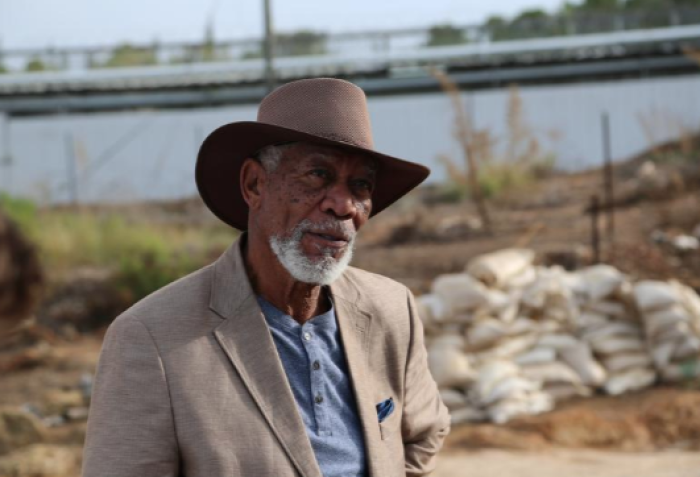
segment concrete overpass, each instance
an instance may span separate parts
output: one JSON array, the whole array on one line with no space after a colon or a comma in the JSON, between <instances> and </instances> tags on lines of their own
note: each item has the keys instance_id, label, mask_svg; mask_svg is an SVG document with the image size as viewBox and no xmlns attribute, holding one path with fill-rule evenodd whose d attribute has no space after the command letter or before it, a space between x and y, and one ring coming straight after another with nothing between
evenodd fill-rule
<instances>
[{"instance_id":1,"label":"concrete overpass","mask_svg":"<svg viewBox=\"0 0 700 477\"><path fill-rule=\"evenodd\" d=\"M326 76L346 78L363 87L370 96L381 96L439 91L439 83L428 72L428 68L437 68L448 73L461 86L469 90L496 88L512 83L531 84L596 81L607 79L678 75L698 72L698 64L686 55L686 51L700 49L700 24L663 28L501 42L485 42L463 45L374 52L356 55L346 54L281 58L274 63L279 83L305 77ZM0 115L21 116L142 109L193 108L256 103L265 93L262 59L223 62L89 70L29 73L0 75Z\"/></svg>"}]
</instances>

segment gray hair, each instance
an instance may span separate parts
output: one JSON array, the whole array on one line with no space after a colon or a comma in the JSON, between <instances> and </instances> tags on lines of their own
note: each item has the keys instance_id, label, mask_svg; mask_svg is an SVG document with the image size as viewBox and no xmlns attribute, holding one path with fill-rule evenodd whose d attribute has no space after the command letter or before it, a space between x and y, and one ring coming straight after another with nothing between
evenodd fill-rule
<instances>
[{"instance_id":1,"label":"gray hair","mask_svg":"<svg viewBox=\"0 0 700 477\"><path fill-rule=\"evenodd\" d=\"M292 144L283 144L281 145L272 145L264 147L258 152L256 156L258 160L263 166L268 173L274 172L280 164L282 157L282 151Z\"/></svg>"}]
</instances>

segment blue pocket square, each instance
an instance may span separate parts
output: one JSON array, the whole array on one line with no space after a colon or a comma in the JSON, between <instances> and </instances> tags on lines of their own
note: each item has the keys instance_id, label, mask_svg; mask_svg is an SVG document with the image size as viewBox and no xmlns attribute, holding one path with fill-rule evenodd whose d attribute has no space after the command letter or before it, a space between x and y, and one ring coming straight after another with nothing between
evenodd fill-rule
<instances>
[{"instance_id":1,"label":"blue pocket square","mask_svg":"<svg viewBox=\"0 0 700 477\"><path fill-rule=\"evenodd\" d=\"M394 410L395 405L394 404L393 398L390 398L376 405L378 416L378 420L381 424Z\"/></svg>"}]
</instances>

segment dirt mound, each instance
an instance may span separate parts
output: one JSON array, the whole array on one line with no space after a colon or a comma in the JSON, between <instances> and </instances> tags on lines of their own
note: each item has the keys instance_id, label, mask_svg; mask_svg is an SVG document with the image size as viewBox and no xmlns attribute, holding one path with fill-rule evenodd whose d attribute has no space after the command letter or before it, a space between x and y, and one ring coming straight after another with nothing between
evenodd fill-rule
<instances>
[{"instance_id":1,"label":"dirt mound","mask_svg":"<svg viewBox=\"0 0 700 477\"><path fill-rule=\"evenodd\" d=\"M555 446L566 447L609 448L628 450L640 450L652 447L650 434L648 429L634 418L629 416L614 418L604 416L586 409L573 409L558 413L554 413L539 420L521 424L524 428L541 435L546 441Z\"/></svg>"},{"instance_id":2,"label":"dirt mound","mask_svg":"<svg viewBox=\"0 0 700 477\"><path fill-rule=\"evenodd\" d=\"M0 455L30 444L40 442L45 438L43 426L36 418L29 414L12 408L0 408ZM4 475L0 471L0 475Z\"/></svg>"},{"instance_id":3,"label":"dirt mound","mask_svg":"<svg viewBox=\"0 0 700 477\"><path fill-rule=\"evenodd\" d=\"M454 449L497 448L519 450L539 450L549 448L590 448L631 451L644 451L677 447L700 449L700 391L665 388L653 388L643 392L615 397L603 396L571 402L548 414L517 419L501 427L490 424L456 426L448 438L448 446Z\"/></svg>"},{"instance_id":4,"label":"dirt mound","mask_svg":"<svg viewBox=\"0 0 700 477\"><path fill-rule=\"evenodd\" d=\"M660 401L640 416L640 420L649 431L656 445L660 447L667 447L679 443L685 443L696 449L700 447L700 392L689 394L682 394L674 396L667 400Z\"/></svg>"},{"instance_id":5,"label":"dirt mound","mask_svg":"<svg viewBox=\"0 0 700 477\"><path fill-rule=\"evenodd\" d=\"M34 246L29 243L22 235L16 225L12 222L0 211L0 319L14 321L28 317L39 300L42 291L43 275Z\"/></svg>"},{"instance_id":6,"label":"dirt mound","mask_svg":"<svg viewBox=\"0 0 700 477\"><path fill-rule=\"evenodd\" d=\"M80 447L70 447L38 444L22 449L0 459L0 475L7 477L72 477L78 475L80 471Z\"/></svg>"}]
</instances>

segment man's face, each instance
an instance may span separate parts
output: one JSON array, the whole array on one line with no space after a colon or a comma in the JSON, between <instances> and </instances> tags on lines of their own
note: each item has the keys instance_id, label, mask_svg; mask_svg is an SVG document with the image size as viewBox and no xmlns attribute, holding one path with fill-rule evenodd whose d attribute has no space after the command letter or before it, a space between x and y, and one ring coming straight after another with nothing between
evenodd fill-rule
<instances>
[{"instance_id":1,"label":"man's face","mask_svg":"<svg viewBox=\"0 0 700 477\"><path fill-rule=\"evenodd\" d=\"M356 233L369 218L372 204L371 197L375 182L374 163L365 155L337 148L299 143L283 148L281 160L276 169L268 174L261 206L256 218L261 229L265 231L271 247L282 264L297 280L311 283L328 284L340 275L350 260Z\"/></svg>"}]
</instances>

